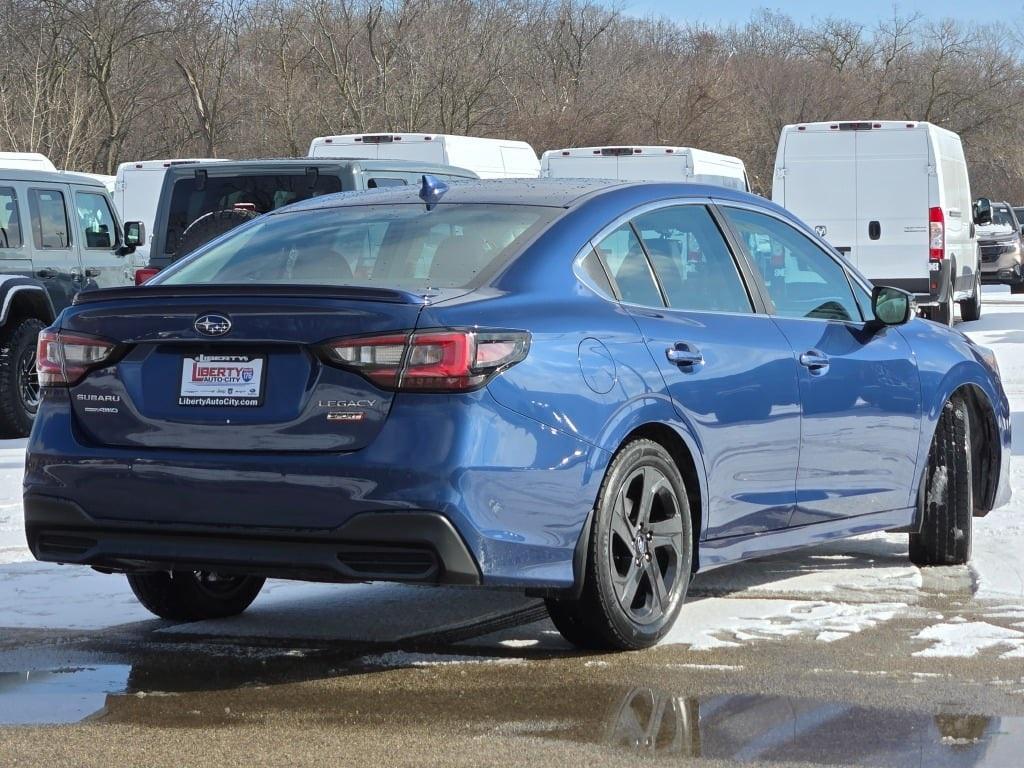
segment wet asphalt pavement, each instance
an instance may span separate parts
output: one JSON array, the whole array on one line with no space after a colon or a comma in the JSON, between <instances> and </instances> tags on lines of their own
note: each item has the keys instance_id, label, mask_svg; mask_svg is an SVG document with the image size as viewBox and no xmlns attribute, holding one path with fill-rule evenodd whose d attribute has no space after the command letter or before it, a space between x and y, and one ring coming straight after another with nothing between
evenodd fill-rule
<instances>
[{"instance_id":1,"label":"wet asphalt pavement","mask_svg":"<svg viewBox=\"0 0 1024 768\"><path fill-rule=\"evenodd\" d=\"M737 630L721 643L701 649L675 643L644 652L613 655L581 654L564 645L537 603L502 594L450 590L442 596L450 602L468 601L470 615L454 611L458 620L376 643L356 627L327 630L312 609L283 620L274 613L204 627L151 620L92 630L0 629L0 766L211 765L586 765L687 764L913 766L922 768L1024 766L1024 658L993 646L967 658L914 656L930 644L914 637L941 617L1010 628L1023 619L1018 607L976 600L966 568L929 572L898 615L828 643L813 632ZM705 580L696 582L689 606L694 617L711 601L729 601L741 615L750 595L747 587ZM388 594L387 611L415 616L425 595L419 588ZM366 604L350 610L360 621L371 621L375 593L366 588ZM758 591L758 603L793 598L781 588ZM756 568L777 573L788 561L764 560Z\"/></svg>"}]
</instances>

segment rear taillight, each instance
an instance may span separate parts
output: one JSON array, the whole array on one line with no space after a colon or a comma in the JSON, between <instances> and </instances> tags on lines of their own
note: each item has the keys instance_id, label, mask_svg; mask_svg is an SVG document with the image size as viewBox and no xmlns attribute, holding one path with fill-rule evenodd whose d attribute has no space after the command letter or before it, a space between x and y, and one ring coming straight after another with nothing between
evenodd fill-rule
<instances>
[{"instance_id":1,"label":"rear taillight","mask_svg":"<svg viewBox=\"0 0 1024 768\"><path fill-rule=\"evenodd\" d=\"M483 386L496 374L525 358L529 349L530 335L521 331L489 331L438 329L411 333L335 340L326 344L324 348L328 361L339 366L357 371L382 388L400 391L442 392L469 391Z\"/></svg>"},{"instance_id":2,"label":"rear taillight","mask_svg":"<svg viewBox=\"0 0 1024 768\"><path fill-rule=\"evenodd\" d=\"M157 268L146 267L135 270L135 285L138 286L143 284L161 271Z\"/></svg>"},{"instance_id":3,"label":"rear taillight","mask_svg":"<svg viewBox=\"0 0 1024 768\"><path fill-rule=\"evenodd\" d=\"M107 361L117 345L105 340L80 334L46 329L38 335L37 350L37 369L40 387L70 386L76 384L92 369Z\"/></svg>"},{"instance_id":4,"label":"rear taillight","mask_svg":"<svg viewBox=\"0 0 1024 768\"><path fill-rule=\"evenodd\" d=\"M945 242L944 219L943 212L940 207L931 207L929 210L929 260L935 262L942 261L945 253Z\"/></svg>"}]
</instances>

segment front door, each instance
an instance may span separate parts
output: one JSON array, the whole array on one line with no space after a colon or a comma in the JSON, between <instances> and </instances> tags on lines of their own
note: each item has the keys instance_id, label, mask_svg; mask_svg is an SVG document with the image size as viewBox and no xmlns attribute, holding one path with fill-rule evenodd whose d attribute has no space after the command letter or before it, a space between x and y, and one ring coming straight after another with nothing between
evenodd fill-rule
<instances>
[{"instance_id":1,"label":"front door","mask_svg":"<svg viewBox=\"0 0 1024 768\"><path fill-rule=\"evenodd\" d=\"M74 242L68 207L68 188L64 185L39 184L28 188L29 207L33 244L32 273L46 288L57 312L69 305L82 284L81 266Z\"/></svg>"},{"instance_id":2,"label":"front door","mask_svg":"<svg viewBox=\"0 0 1024 768\"><path fill-rule=\"evenodd\" d=\"M702 204L667 206L639 216L604 238L597 248L617 284L621 299L636 321L677 410L698 441L708 483L707 538L747 534L786 527L795 504L795 479L799 447L799 413L796 365L787 340L767 315L756 314L735 262L708 208Z\"/></svg>"},{"instance_id":3,"label":"front door","mask_svg":"<svg viewBox=\"0 0 1024 768\"><path fill-rule=\"evenodd\" d=\"M120 251L121 241L117 220L105 195L97 192L79 190L74 191L74 206L77 222L77 237L82 263L82 290L115 287L134 284L134 278L130 263Z\"/></svg>"},{"instance_id":4,"label":"front door","mask_svg":"<svg viewBox=\"0 0 1024 768\"><path fill-rule=\"evenodd\" d=\"M896 328L875 329L866 323L851 286L851 278L837 260L786 221L764 213L723 205L721 210L735 230L744 248L766 250L771 259L752 259L755 263L777 265L761 272L765 289L774 306L774 322L789 341L798 364L802 421L796 509L791 525L800 525L907 507L917 460L921 410L920 378L909 346Z\"/></svg>"}]
</instances>

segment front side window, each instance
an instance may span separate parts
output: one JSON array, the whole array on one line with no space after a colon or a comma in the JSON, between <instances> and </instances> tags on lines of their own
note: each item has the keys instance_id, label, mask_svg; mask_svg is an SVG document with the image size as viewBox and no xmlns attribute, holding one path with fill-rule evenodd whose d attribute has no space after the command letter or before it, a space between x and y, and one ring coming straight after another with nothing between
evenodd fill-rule
<instances>
[{"instance_id":1,"label":"front side window","mask_svg":"<svg viewBox=\"0 0 1024 768\"><path fill-rule=\"evenodd\" d=\"M723 207L722 211L735 228L752 261L762 277L777 314L782 317L823 319L860 322L862 318L844 269L824 251L792 226L774 217L744 209Z\"/></svg>"},{"instance_id":2,"label":"front side window","mask_svg":"<svg viewBox=\"0 0 1024 768\"><path fill-rule=\"evenodd\" d=\"M19 248L24 244L21 231L19 210L15 190L9 187L0 187L0 248Z\"/></svg>"},{"instance_id":3,"label":"front side window","mask_svg":"<svg viewBox=\"0 0 1024 768\"><path fill-rule=\"evenodd\" d=\"M113 248L117 241L117 230L114 218L105 197L99 194L78 192L75 197L76 207L84 247L88 249L98 249L109 250Z\"/></svg>"},{"instance_id":4,"label":"front side window","mask_svg":"<svg viewBox=\"0 0 1024 768\"><path fill-rule=\"evenodd\" d=\"M70 238L67 213L63 194L55 190L30 189L29 194L29 203L35 246L40 249L64 249L70 247Z\"/></svg>"},{"instance_id":5,"label":"front side window","mask_svg":"<svg viewBox=\"0 0 1024 768\"><path fill-rule=\"evenodd\" d=\"M471 204L443 204L428 212L421 203L342 207L284 213L261 218L232 232L224 241L197 251L162 273L157 282L164 284L273 284L360 285L420 291L430 287L465 287L474 284L481 272L493 271L519 253L521 245L561 213L560 209L534 206Z\"/></svg>"},{"instance_id":6,"label":"front side window","mask_svg":"<svg viewBox=\"0 0 1024 768\"><path fill-rule=\"evenodd\" d=\"M629 223L621 226L602 240L596 248L617 288L622 301L643 306L664 306L662 298L642 246Z\"/></svg>"},{"instance_id":7,"label":"front side window","mask_svg":"<svg viewBox=\"0 0 1024 768\"><path fill-rule=\"evenodd\" d=\"M750 313L752 307L733 258L716 224L704 205L686 205L659 209L637 217L634 222L663 288L670 307L687 310Z\"/></svg>"}]
</instances>

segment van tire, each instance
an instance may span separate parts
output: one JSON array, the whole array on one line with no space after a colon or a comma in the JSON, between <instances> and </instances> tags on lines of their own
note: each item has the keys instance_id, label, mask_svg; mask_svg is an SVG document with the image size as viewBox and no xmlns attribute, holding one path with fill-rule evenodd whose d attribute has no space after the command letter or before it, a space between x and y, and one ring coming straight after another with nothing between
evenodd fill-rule
<instances>
[{"instance_id":1,"label":"van tire","mask_svg":"<svg viewBox=\"0 0 1024 768\"><path fill-rule=\"evenodd\" d=\"M184 257L208 242L258 216L255 212L242 209L226 209L205 214L191 223L180 236L175 255L175 259Z\"/></svg>"},{"instance_id":2,"label":"van tire","mask_svg":"<svg viewBox=\"0 0 1024 768\"><path fill-rule=\"evenodd\" d=\"M939 418L929 455L924 482L922 519L920 531L909 535L909 554L912 562L920 566L958 565L967 563L971 554L973 507L973 485L970 438L970 417L966 403L960 399L953 399L945 404Z\"/></svg>"},{"instance_id":3,"label":"van tire","mask_svg":"<svg viewBox=\"0 0 1024 768\"><path fill-rule=\"evenodd\" d=\"M962 321L969 322L978 321L981 317L982 307L981 286L980 275L976 273L974 290L970 299L959 302L960 312Z\"/></svg>"},{"instance_id":4,"label":"van tire","mask_svg":"<svg viewBox=\"0 0 1024 768\"><path fill-rule=\"evenodd\" d=\"M947 294L947 298L937 306L931 309L930 314L930 319L940 324L948 327L952 327L954 320L955 304L952 297L952 285L950 285Z\"/></svg>"},{"instance_id":5,"label":"van tire","mask_svg":"<svg viewBox=\"0 0 1024 768\"><path fill-rule=\"evenodd\" d=\"M36 348L39 334L47 325L36 318L26 318L8 324L0 330L0 437L7 438L25 437L30 433L38 407L38 376L34 373ZM33 402L25 390L26 385L30 386L34 380L35 398ZM32 370L25 370L28 365Z\"/></svg>"},{"instance_id":6,"label":"van tire","mask_svg":"<svg viewBox=\"0 0 1024 768\"><path fill-rule=\"evenodd\" d=\"M127 574L128 582L137 599L147 610L161 618L176 621L193 621L234 616L242 613L251 605L263 586L265 579L251 576L230 577L217 581L208 581L211 574L203 572L182 571L158 572Z\"/></svg>"}]
</instances>

